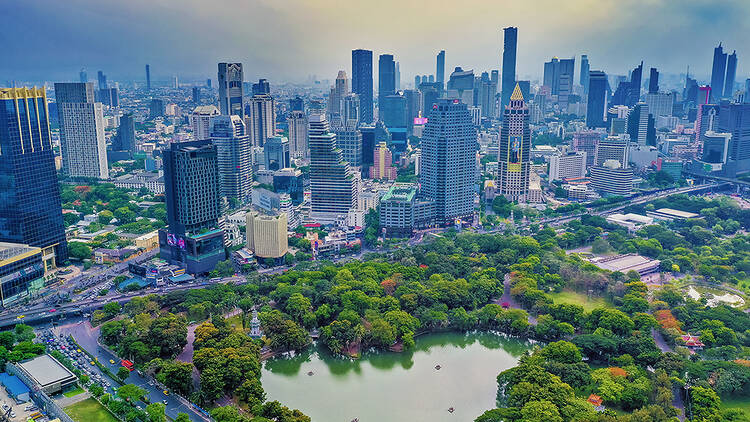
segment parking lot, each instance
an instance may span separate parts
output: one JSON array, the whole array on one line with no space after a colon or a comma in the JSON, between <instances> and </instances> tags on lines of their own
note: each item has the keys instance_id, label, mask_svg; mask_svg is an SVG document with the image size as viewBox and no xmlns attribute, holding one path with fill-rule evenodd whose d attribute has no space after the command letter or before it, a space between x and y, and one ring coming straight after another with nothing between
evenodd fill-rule
<instances>
[{"instance_id":1,"label":"parking lot","mask_svg":"<svg viewBox=\"0 0 750 422\"><path fill-rule=\"evenodd\" d=\"M7 411L8 406L11 411L9 418L10 421L25 421L38 410L32 401L20 404L16 404L15 400L8 396L5 388L0 388L0 408L4 415Z\"/></svg>"}]
</instances>

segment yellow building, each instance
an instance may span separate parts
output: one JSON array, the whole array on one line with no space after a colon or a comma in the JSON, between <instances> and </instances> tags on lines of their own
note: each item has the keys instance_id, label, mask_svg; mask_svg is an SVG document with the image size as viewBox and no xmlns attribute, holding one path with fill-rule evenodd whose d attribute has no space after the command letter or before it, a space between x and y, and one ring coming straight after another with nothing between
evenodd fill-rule
<instances>
[{"instance_id":1,"label":"yellow building","mask_svg":"<svg viewBox=\"0 0 750 422\"><path fill-rule=\"evenodd\" d=\"M137 248L146 250L148 251L158 246L158 231L154 231L149 233L145 234L134 239L135 245Z\"/></svg>"},{"instance_id":2,"label":"yellow building","mask_svg":"<svg viewBox=\"0 0 750 422\"><path fill-rule=\"evenodd\" d=\"M278 258L284 256L288 250L287 225L287 217L286 213L281 213L276 216L260 214L256 212L248 212L246 215L246 226L247 248L255 253L255 257L266 258Z\"/></svg>"}]
</instances>

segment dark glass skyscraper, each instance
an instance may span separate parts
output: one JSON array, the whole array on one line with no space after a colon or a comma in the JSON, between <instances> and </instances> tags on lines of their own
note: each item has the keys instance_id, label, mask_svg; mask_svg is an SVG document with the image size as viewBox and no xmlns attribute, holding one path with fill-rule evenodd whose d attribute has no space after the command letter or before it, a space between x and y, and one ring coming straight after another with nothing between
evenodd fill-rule
<instances>
[{"instance_id":1,"label":"dark glass skyscraper","mask_svg":"<svg viewBox=\"0 0 750 422\"><path fill-rule=\"evenodd\" d=\"M253 83L252 86L252 93L253 95L257 95L270 94L270 86L269 82L265 79L259 79L258 83Z\"/></svg>"},{"instance_id":2,"label":"dark glass skyscraper","mask_svg":"<svg viewBox=\"0 0 750 422\"><path fill-rule=\"evenodd\" d=\"M717 102L722 96L724 85L727 63L727 54L723 52L723 48L721 42L714 50L711 79L711 83L710 102L712 103Z\"/></svg>"},{"instance_id":3,"label":"dark glass skyscraper","mask_svg":"<svg viewBox=\"0 0 750 422\"><path fill-rule=\"evenodd\" d=\"M640 93L642 82L642 78L643 62L641 62L639 66L633 69L631 73L630 83L629 88L626 104L630 107L632 107L640 101Z\"/></svg>"},{"instance_id":4,"label":"dark glass skyscraper","mask_svg":"<svg viewBox=\"0 0 750 422\"><path fill-rule=\"evenodd\" d=\"M358 49L352 51L352 92L359 94L361 111L360 115L362 123L372 123L374 114L373 105L373 79L372 68L373 64L372 51L368 50Z\"/></svg>"},{"instance_id":5,"label":"dark glass skyscraper","mask_svg":"<svg viewBox=\"0 0 750 422\"><path fill-rule=\"evenodd\" d=\"M107 88L108 84L107 83L107 79L105 74L102 73L104 72L100 70L97 74L98 84L98 86L99 90L103 90Z\"/></svg>"},{"instance_id":6,"label":"dark glass skyscraper","mask_svg":"<svg viewBox=\"0 0 750 422\"><path fill-rule=\"evenodd\" d=\"M151 89L151 84L150 65L148 64L145 65L146 76L146 80L147 90L150 91Z\"/></svg>"},{"instance_id":7,"label":"dark glass skyscraper","mask_svg":"<svg viewBox=\"0 0 750 422\"><path fill-rule=\"evenodd\" d=\"M659 91L659 73L657 69L658 68L650 68L649 88L648 92L651 93L658 93Z\"/></svg>"},{"instance_id":8,"label":"dark glass skyscraper","mask_svg":"<svg viewBox=\"0 0 750 422\"><path fill-rule=\"evenodd\" d=\"M242 85L243 79L243 68L241 63L218 63L219 106L222 115L237 115L244 119L243 98L243 89Z\"/></svg>"},{"instance_id":9,"label":"dark glass skyscraper","mask_svg":"<svg viewBox=\"0 0 750 422\"><path fill-rule=\"evenodd\" d=\"M736 75L737 62L737 58L736 51L732 51L734 52L728 56L727 62L726 79L725 77L724 96L726 98L732 98L733 94Z\"/></svg>"},{"instance_id":10,"label":"dark glass skyscraper","mask_svg":"<svg viewBox=\"0 0 750 422\"><path fill-rule=\"evenodd\" d=\"M606 127L604 116L606 104L607 75L602 71L595 70L589 72L589 77L587 78L589 82L588 91L586 125L590 128Z\"/></svg>"},{"instance_id":11,"label":"dark glass skyscraper","mask_svg":"<svg viewBox=\"0 0 750 422\"><path fill-rule=\"evenodd\" d=\"M68 258L59 187L55 167L55 160L50 138L46 92L43 88L0 88L0 181L0 241L26 244L42 248L44 257L54 256L54 260L45 260L45 268L64 263Z\"/></svg>"},{"instance_id":12,"label":"dark glass skyscraper","mask_svg":"<svg viewBox=\"0 0 750 422\"><path fill-rule=\"evenodd\" d=\"M378 98L378 107L380 108L383 106L385 97L395 93L395 64L393 55L388 54L379 55L379 75Z\"/></svg>"},{"instance_id":13,"label":"dark glass skyscraper","mask_svg":"<svg viewBox=\"0 0 750 422\"><path fill-rule=\"evenodd\" d=\"M504 28L504 45L502 71L502 84L501 89L502 93L501 100L501 112L504 110L509 101L516 82L516 65L517 37L518 29L515 27Z\"/></svg>"},{"instance_id":14,"label":"dark glass skyscraper","mask_svg":"<svg viewBox=\"0 0 750 422\"><path fill-rule=\"evenodd\" d=\"M135 128L133 115L131 112L120 117L120 125L117 130L117 133L113 140L112 147L113 151L128 151L131 155L136 151Z\"/></svg>"},{"instance_id":15,"label":"dark glass skyscraper","mask_svg":"<svg viewBox=\"0 0 750 422\"><path fill-rule=\"evenodd\" d=\"M588 94L589 82L589 74L590 68L589 61L587 55L581 55L580 79L580 85L584 88L584 93Z\"/></svg>"},{"instance_id":16,"label":"dark glass skyscraper","mask_svg":"<svg viewBox=\"0 0 750 422\"><path fill-rule=\"evenodd\" d=\"M445 78L445 50L441 50L437 55L436 64L436 82L441 84L441 86L444 86ZM417 88L418 84L416 84L415 89Z\"/></svg>"}]
</instances>

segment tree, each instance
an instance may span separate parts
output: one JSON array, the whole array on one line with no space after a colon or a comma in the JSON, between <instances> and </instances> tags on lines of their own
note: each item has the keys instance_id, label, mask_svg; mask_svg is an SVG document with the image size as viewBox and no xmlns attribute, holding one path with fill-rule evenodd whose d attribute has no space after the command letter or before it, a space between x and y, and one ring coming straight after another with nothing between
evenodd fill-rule
<instances>
[{"instance_id":1,"label":"tree","mask_svg":"<svg viewBox=\"0 0 750 422\"><path fill-rule=\"evenodd\" d=\"M213 277L230 277L234 275L234 268L230 260L224 260L226 261L221 261L217 263L214 269L210 274Z\"/></svg>"},{"instance_id":2,"label":"tree","mask_svg":"<svg viewBox=\"0 0 750 422\"><path fill-rule=\"evenodd\" d=\"M181 412L179 413L178 413L176 418L175 418L174 422L190 422L190 418L189 417L186 413Z\"/></svg>"},{"instance_id":3,"label":"tree","mask_svg":"<svg viewBox=\"0 0 750 422\"><path fill-rule=\"evenodd\" d=\"M130 370L122 366L121 365L118 369L118 370L116 375L119 380L124 382L129 376L130 374Z\"/></svg>"},{"instance_id":4,"label":"tree","mask_svg":"<svg viewBox=\"0 0 750 422\"><path fill-rule=\"evenodd\" d=\"M242 401L248 404L251 408L256 405L261 404L265 401L266 395L259 380L256 378L252 378L244 381L236 390L237 397Z\"/></svg>"},{"instance_id":5,"label":"tree","mask_svg":"<svg viewBox=\"0 0 750 422\"><path fill-rule=\"evenodd\" d=\"M90 247L84 243L80 242L68 242L68 252L70 257L79 260L83 260L91 258L92 251Z\"/></svg>"},{"instance_id":6,"label":"tree","mask_svg":"<svg viewBox=\"0 0 750 422\"><path fill-rule=\"evenodd\" d=\"M521 414L524 422L563 422L558 409L553 403L545 400L541 400L539 401L529 401L521 408Z\"/></svg>"},{"instance_id":7,"label":"tree","mask_svg":"<svg viewBox=\"0 0 750 422\"><path fill-rule=\"evenodd\" d=\"M17 324L14 328L15 337L16 341L21 342L29 342L33 340L36 336L33 330L33 327L23 324Z\"/></svg>"},{"instance_id":8,"label":"tree","mask_svg":"<svg viewBox=\"0 0 750 422\"><path fill-rule=\"evenodd\" d=\"M561 363L570 364L581 362L582 357L578 348L575 344L565 341L559 341L548 344L540 353L547 359Z\"/></svg>"},{"instance_id":9,"label":"tree","mask_svg":"<svg viewBox=\"0 0 750 422\"><path fill-rule=\"evenodd\" d=\"M716 392L708 388L698 386L690 388L689 393L691 402L692 420L698 422L712 422L721 420L720 413L721 401Z\"/></svg>"},{"instance_id":10,"label":"tree","mask_svg":"<svg viewBox=\"0 0 750 422\"><path fill-rule=\"evenodd\" d=\"M146 406L145 410L149 418L149 422L166 422L166 417L165 412L166 406L162 403L155 402L157 403L152 403Z\"/></svg>"},{"instance_id":11,"label":"tree","mask_svg":"<svg viewBox=\"0 0 750 422\"><path fill-rule=\"evenodd\" d=\"M110 223L114 217L114 215L111 211L107 210L102 210L98 215L98 222L104 225L106 225Z\"/></svg>"},{"instance_id":12,"label":"tree","mask_svg":"<svg viewBox=\"0 0 750 422\"><path fill-rule=\"evenodd\" d=\"M136 214L131 210L127 207L121 207L116 209L113 213L114 217L118 220L119 224L125 224L135 222L136 218Z\"/></svg>"},{"instance_id":13,"label":"tree","mask_svg":"<svg viewBox=\"0 0 750 422\"><path fill-rule=\"evenodd\" d=\"M146 394L146 390L139 387L134 384L125 384L117 389L117 396L123 399L132 403L139 400Z\"/></svg>"}]
</instances>

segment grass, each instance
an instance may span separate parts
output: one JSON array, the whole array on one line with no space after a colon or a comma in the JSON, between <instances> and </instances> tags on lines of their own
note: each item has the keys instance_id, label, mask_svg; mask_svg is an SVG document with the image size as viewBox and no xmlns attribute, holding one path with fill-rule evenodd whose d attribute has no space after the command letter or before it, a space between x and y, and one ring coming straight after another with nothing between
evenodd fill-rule
<instances>
[{"instance_id":1,"label":"grass","mask_svg":"<svg viewBox=\"0 0 750 422\"><path fill-rule=\"evenodd\" d=\"M587 312L599 307L610 308L613 306L603 298L599 297L593 297L590 299L584 294L568 290L564 290L558 293L554 292L550 294L556 304L574 304L583 306L584 310Z\"/></svg>"},{"instance_id":2,"label":"grass","mask_svg":"<svg viewBox=\"0 0 750 422\"><path fill-rule=\"evenodd\" d=\"M90 398L74 404L65 408L64 410L75 422L88 422L92 421L103 422L118 422L118 419L116 418L98 402L94 398Z\"/></svg>"},{"instance_id":3,"label":"grass","mask_svg":"<svg viewBox=\"0 0 750 422\"><path fill-rule=\"evenodd\" d=\"M750 398L744 397L746 398L740 397L730 397L732 396L726 398L722 397L721 399L722 403L722 409L735 408L741 409L748 415L750 415Z\"/></svg>"},{"instance_id":4,"label":"grass","mask_svg":"<svg viewBox=\"0 0 750 422\"><path fill-rule=\"evenodd\" d=\"M227 326L230 327L234 326L236 330L240 331L244 331L242 327L242 313L233 316L226 319Z\"/></svg>"},{"instance_id":5,"label":"grass","mask_svg":"<svg viewBox=\"0 0 750 422\"><path fill-rule=\"evenodd\" d=\"M78 386L62 394L66 397L73 397L77 395L81 394L85 392L81 387Z\"/></svg>"}]
</instances>

